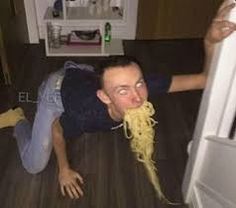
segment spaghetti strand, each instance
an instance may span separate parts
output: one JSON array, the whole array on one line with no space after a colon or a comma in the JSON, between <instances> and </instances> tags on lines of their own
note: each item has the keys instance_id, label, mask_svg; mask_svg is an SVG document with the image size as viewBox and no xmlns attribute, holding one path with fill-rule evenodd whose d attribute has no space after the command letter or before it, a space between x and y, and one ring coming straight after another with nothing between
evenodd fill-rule
<instances>
[{"instance_id":1,"label":"spaghetti strand","mask_svg":"<svg viewBox=\"0 0 236 208\"><path fill-rule=\"evenodd\" d=\"M148 177L159 197L161 199L168 201L165 197L161 189L161 188L158 176L158 172L155 166L155 162L152 159L152 155L154 151L154 138L155 132L153 127L157 122L150 116L154 116L155 111L151 103L146 101L140 108L128 109L125 114L123 123L124 129L124 133L126 138L130 139L130 143L131 149L135 154L137 160L143 163L145 168L147 172Z\"/></svg>"}]
</instances>

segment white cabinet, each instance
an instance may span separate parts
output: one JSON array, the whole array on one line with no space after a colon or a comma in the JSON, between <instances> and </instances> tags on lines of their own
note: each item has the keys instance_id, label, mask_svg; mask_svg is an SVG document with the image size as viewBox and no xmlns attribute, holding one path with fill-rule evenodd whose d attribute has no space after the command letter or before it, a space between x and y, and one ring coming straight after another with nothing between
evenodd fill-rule
<instances>
[{"instance_id":1,"label":"white cabinet","mask_svg":"<svg viewBox=\"0 0 236 208\"><path fill-rule=\"evenodd\" d=\"M123 50L122 39L135 39L136 28L137 10L137 6L138 0L121 0L117 1L111 0L107 2L109 2L109 6L107 10L102 9L97 12L95 7L93 14L91 4L86 0L81 0L67 1L63 0L62 3L62 11L58 17L53 17L53 8L54 7L50 6L46 9L43 20L44 33L46 52L47 56L95 56L118 55L123 55ZM49 34L48 28L48 24L56 25L60 25L61 29L61 34L64 38L73 31L99 30L101 35L101 44L97 45L84 45L76 44L74 45L63 43L60 47L56 48L51 47L48 40ZM106 22L110 23L112 27L112 40L108 43L104 41L104 30ZM114 2L119 2L119 7L113 7ZM108 0L97 0L97 4L99 2L107 1Z\"/></svg>"}]
</instances>

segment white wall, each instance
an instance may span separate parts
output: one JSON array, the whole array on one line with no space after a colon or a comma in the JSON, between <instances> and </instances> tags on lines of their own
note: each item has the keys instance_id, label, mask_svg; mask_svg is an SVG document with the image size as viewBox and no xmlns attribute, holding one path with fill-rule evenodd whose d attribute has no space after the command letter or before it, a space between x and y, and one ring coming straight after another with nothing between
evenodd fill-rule
<instances>
[{"instance_id":1,"label":"white wall","mask_svg":"<svg viewBox=\"0 0 236 208\"><path fill-rule=\"evenodd\" d=\"M25 9L27 24L28 33L29 39L29 43L39 43L39 34L37 24L37 20L35 4L33 0L24 0Z\"/></svg>"}]
</instances>

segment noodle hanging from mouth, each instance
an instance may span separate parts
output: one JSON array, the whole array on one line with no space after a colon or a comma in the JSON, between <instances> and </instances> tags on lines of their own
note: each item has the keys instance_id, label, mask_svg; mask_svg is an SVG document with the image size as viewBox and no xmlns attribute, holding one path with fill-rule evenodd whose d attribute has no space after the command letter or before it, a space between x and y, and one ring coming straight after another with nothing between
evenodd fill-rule
<instances>
[{"instance_id":1,"label":"noodle hanging from mouth","mask_svg":"<svg viewBox=\"0 0 236 208\"><path fill-rule=\"evenodd\" d=\"M124 119L123 123L125 136L130 140L131 149L135 154L137 160L143 163L148 175L149 179L151 182L160 199L163 199L168 202L161 189L159 179L157 175L158 173L156 168L155 163L152 159L152 155L154 151L154 139L155 133L154 126L157 122L150 116L154 115L155 111L152 104L149 102L145 101L141 107L132 109L128 109L125 113Z\"/></svg>"}]
</instances>

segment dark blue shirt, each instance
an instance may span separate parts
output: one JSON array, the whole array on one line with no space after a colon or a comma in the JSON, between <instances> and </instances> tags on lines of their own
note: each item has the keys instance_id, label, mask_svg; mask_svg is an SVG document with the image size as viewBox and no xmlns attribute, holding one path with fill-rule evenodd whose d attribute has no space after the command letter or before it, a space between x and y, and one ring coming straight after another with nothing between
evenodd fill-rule
<instances>
[{"instance_id":1,"label":"dark blue shirt","mask_svg":"<svg viewBox=\"0 0 236 208\"><path fill-rule=\"evenodd\" d=\"M94 72L86 71L81 70L77 68L66 69L66 73L62 83L61 90L61 94L64 111L60 118L60 123L63 129L63 134L65 138L78 137L84 132L108 131L117 126L120 125L120 122L116 122L112 120L108 113L106 105L100 101L96 94L97 88L98 90L95 74ZM146 82L149 94L149 100L152 98L156 98L157 95L168 91L171 81L171 76L161 76L156 74L152 74L144 77Z\"/></svg>"}]
</instances>

